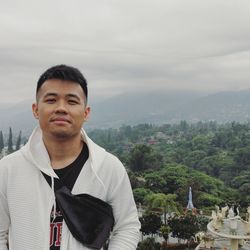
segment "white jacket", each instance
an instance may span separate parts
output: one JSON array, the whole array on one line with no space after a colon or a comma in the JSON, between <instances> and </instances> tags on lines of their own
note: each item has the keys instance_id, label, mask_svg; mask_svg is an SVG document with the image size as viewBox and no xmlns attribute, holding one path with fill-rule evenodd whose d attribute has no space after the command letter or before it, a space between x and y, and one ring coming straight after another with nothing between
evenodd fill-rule
<instances>
[{"instance_id":1,"label":"white jacket","mask_svg":"<svg viewBox=\"0 0 250 250\"><path fill-rule=\"evenodd\" d=\"M33 132L27 144L18 151L3 158L0 162L0 250L7 250L6 242L9 237L10 250L49 250L50 222L50 214L55 200L54 193L44 178L40 171L41 171L52 177L58 178L51 167L50 160L42 139L42 133L40 128L36 128ZM73 194L86 193L101 199L112 205L115 220L115 224L109 246L109 250L135 250L139 239L139 232L140 224L129 180L125 169L120 161L115 157L97 145L82 131L82 138L87 143L89 150L89 157L78 177L72 191ZM63 222L62 238L61 243L61 250L79 250L90 249L85 247L72 236L65 223Z\"/></svg>"}]
</instances>

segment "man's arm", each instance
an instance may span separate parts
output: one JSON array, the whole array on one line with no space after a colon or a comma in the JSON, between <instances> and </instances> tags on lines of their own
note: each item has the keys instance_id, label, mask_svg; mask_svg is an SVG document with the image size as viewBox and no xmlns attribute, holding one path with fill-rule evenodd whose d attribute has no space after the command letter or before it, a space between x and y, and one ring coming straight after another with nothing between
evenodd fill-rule
<instances>
[{"instance_id":1,"label":"man's arm","mask_svg":"<svg viewBox=\"0 0 250 250\"><path fill-rule=\"evenodd\" d=\"M1 192L0 193L0 250L7 250L8 233L9 227L9 218L7 202L5 198L3 196Z\"/></svg>"},{"instance_id":2,"label":"man's arm","mask_svg":"<svg viewBox=\"0 0 250 250\"><path fill-rule=\"evenodd\" d=\"M4 176L3 169L3 165L2 167L0 163L0 250L6 250L8 249L7 245L8 239L8 234L10 222L9 216L9 212L7 200L6 196L3 194L6 193L6 186L5 188L6 182L6 177Z\"/></svg>"},{"instance_id":3,"label":"man's arm","mask_svg":"<svg viewBox=\"0 0 250 250\"><path fill-rule=\"evenodd\" d=\"M111 239L109 245L109 250L135 250L137 246L138 242L140 238L140 223L138 217L137 209L135 204L131 187L129 179L127 174L123 166L119 166L122 168L122 174L120 171L120 176L115 176L112 178L116 178L116 184L111 192L111 203L113 210L115 220L115 224ZM123 165L120 162L119 160L119 165Z\"/></svg>"}]
</instances>

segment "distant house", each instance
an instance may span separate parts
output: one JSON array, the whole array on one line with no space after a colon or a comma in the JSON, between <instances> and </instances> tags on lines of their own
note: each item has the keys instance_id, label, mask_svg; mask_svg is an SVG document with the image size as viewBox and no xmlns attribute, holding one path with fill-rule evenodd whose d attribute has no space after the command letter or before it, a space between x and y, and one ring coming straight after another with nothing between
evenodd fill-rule
<instances>
[{"instance_id":1,"label":"distant house","mask_svg":"<svg viewBox=\"0 0 250 250\"><path fill-rule=\"evenodd\" d=\"M158 131L155 135L155 139L158 140L164 141L168 144L173 144L174 142L172 139L172 137L167 135L164 133L159 131L159 133Z\"/></svg>"},{"instance_id":2,"label":"distant house","mask_svg":"<svg viewBox=\"0 0 250 250\"><path fill-rule=\"evenodd\" d=\"M147 143L150 145L154 145L158 143L158 141L156 139L152 138L150 139L149 139Z\"/></svg>"},{"instance_id":3,"label":"distant house","mask_svg":"<svg viewBox=\"0 0 250 250\"><path fill-rule=\"evenodd\" d=\"M134 144L132 143L126 143L122 145L123 151L127 152L131 150L133 148Z\"/></svg>"},{"instance_id":4,"label":"distant house","mask_svg":"<svg viewBox=\"0 0 250 250\"><path fill-rule=\"evenodd\" d=\"M168 139L168 137L165 133L161 132L157 132L155 135L155 138L159 139L164 140Z\"/></svg>"}]
</instances>

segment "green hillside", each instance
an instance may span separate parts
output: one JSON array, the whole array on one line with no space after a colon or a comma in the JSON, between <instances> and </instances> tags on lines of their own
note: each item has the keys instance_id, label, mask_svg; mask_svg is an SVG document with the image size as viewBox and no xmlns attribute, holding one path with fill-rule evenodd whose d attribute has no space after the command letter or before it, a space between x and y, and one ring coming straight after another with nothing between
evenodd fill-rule
<instances>
[{"instance_id":1,"label":"green hillside","mask_svg":"<svg viewBox=\"0 0 250 250\"><path fill-rule=\"evenodd\" d=\"M193 203L199 209L205 209L214 208L214 205L220 205L238 203L241 207L245 207L250 204L250 123L241 124L236 122L219 125L215 122L189 124L185 121L182 121L178 124L173 125L167 124L160 126L146 124L142 124L135 126L123 126L118 129L94 130L89 133L90 137L95 141L119 157L128 169L136 200L141 203L145 202L145 197L152 192L154 193L177 194L177 200L181 206L186 207L188 192L188 187L191 186L193 191Z\"/></svg>"}]
</instances>

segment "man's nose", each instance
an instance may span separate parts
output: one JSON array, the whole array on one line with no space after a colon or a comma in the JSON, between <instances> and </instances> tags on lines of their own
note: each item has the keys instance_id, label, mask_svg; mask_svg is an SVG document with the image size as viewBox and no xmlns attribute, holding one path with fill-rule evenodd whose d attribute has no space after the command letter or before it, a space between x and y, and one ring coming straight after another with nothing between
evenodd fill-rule
<instances>
[{"instance_id":1,"label":"man's nose","mask_svg":"<svg viewBox=\"0 0 250 250\"><path fill-rule=\"evenodd\" d=\"M66 104L62 101L60 101L60 103L59 101L55 111L57 113L67 113L67 111Z\"/></svg>"}]
</instances>

